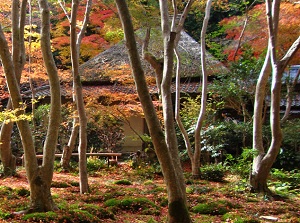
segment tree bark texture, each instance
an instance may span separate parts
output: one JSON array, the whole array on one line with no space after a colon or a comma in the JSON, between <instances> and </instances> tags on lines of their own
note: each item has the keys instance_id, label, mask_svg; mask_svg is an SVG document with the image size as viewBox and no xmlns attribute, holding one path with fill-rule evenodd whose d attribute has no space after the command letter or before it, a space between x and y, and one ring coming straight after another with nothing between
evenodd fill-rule
<instances>
[{"instance_id":1,"label":"tree bark texture","mask_svg":"<svg viewBox=\"0 0 300 223\"><path fill-rule=\"evenodd\" d=\"M14 72L16 76L18 84L20 83L21 73L24 67L25 59L24 33L25 20L26 16L26 10L27 0L22 0L21 5L19 1L15 0L12 3L12 53L13 51L12 58L14 67ZM11 145L11 136L13 128L14 123L10 122L8 123L4 122L1 128L0 137L1 144L0 145L0 155L4 168L4 175L9 176L14 174L16 169L16 157L12 154ZM10 98L6 109L12 109L11 99Z\"/></svg>"},{"instance_id":2,"label":"tree bark texture","mask_svg":"<svg viewBox=\"0 0 300 223\"><path fill-rule=\"evenodd\" d=\"M11 137L14 123L13 122L5 123L5 121L2 125L0 135L0 143L1 141L0 148L0 156L4 170L3 172L4 176L13 176L16 170L16 157L12 154L11 143ZM9 99L9 104L11 104L10 101Z\"/></svg>"},{"instance_id":3,"label":"tree bark texture","mask_svg":"<svg viewBox=\"0 0 300 223\"><path fill-rule=\"evenodd\" d=\"M67 145L66 144L63 148L63 152L62 154L61 161L60 163L64 171L69 171L70 167L70 160L72 155L72 151L70 147Z\"/></svg>"},{"instance_id":4,"label":"tree bark texture","mask_svg":"<svg viewBox=\"0 0 300 223\"><path fill-rule=\"evenodd\" d=\"M208 76L206 66L206 62L205 58L206 58L205 40L205 36L207 28L210 15L210 11L212 2L212 0L208 0L206 5L205 16L203 23L201 34L201 57L202 79L202 86L201 103L201 107L200 111L196 125L195 134L195 148L192 165L192 172L193 176L198 178L200 175L200 164L201 144L201 130L205 119L207 100L207 88L208 82L207 78Z\"/></svg>"},{"instance_id":5,"label":"tree bark texture","mask_svg":"<svg viewBox=\"0 0 300 223\"><path fill-rule=\"evenodd\" d=\"M300 46L300 37L296 40L282 59L278 60L276 57L276 38L278 34L278 27L280 4L280 0L271 1L267 0L266 3L266 7L269 35L269 44L268 51L266 58L256 89L254 113L253 136L253 149L258 151L253 160L252 170L250 176L250 183L253 191L264 193L269 193L269 190L267 186L267 178L279 152L282 141L282 135L280 123L280 108L282 77L283 72L288 63L296 53ZM267 71L271 64L272 66L272 73L271 96L270 119L272 141L266 153L264 150L262 136L262 107L268 75Z\"/></svg>"},{"instance_id":6,"label":"tree bark texture","mask_svg":"<svg viewBox=\"0 0 300 223\"><path fill-rule=\"evenodd\" d=\"M72 0L72 8L70 29L71 47L71 57L72 65L73 81L75 92L76 105L78 113L79 121L79 149L78 147L79 155L79 165L80 187L80 194L87 193L89 189L88 185L87 162L86 158L87 144L87 119L85 111L85 105L84 103L82 89L79 72L79 48L80 44L78 42L78 36L76 30L77 14L78 10L79 0Z\"/></svg>"},{"instance_id":7,"label":"tree bark texture","mask_svg":"<svg viewBox=\"0 0 300 223\"><path fill-rule=\"evenodd\" d=\"M146 120L156 153L160 163L168 191L168 199L169 203L168 218L168 222L184 222L189 223L191 221L187 207L187 204L183 174L179 161L178 151L166 143L171 139L166 140L150 96L138 53L135 39L133 27L126 1L122 0L115 0L118 9L125 35L125 40L129 55L130 63L138 94L142 105ZM164 89L168 84L169 83L164 83ZM164 44L168 45L173 43L172 42ZM166 99L169 95L164 95ZM176 144L176 141L174 142L170 144ZM161 91L168 91L165 89ZM164 77L168 79L170 77Z\"/></svg>"}]
</instances>

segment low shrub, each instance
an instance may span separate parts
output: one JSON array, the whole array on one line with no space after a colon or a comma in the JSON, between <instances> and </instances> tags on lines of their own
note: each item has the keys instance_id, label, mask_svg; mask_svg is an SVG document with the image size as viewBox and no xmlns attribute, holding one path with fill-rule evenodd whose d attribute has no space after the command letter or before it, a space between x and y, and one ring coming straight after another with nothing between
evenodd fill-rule
<instances>
[{"instance_id":1,"label":"low shrub","mask_svg":"<svg viewBox=\"0 0 300 223\"><path fill-rule=\"evenodd\" d=\"M154 182L151 180L146 180L144 183L144 185L147 185L145 186L150 185L154 185Z\"/></svg>"},{"instance_id":2,"label":"low shrub","mask_svg":"<svg viewBox=\"0 0 300 223\"><path fill-rule=\"evenodd\" d=\"M122 180L118 180L114 182L114 184L121 185L132 185L132 182L128 181L130 180L124 179L120 179Z\"/></svg>"},{"instance_id":3,"label":"low shrub","mask_svg":"<svg viewBox=\"0 0 300 223\"><path fill-rule=\"evenodd\" d=\"M157 201L158 203L159 201L159 205L162 207L167 207L168 205L168 200L167 196L162 196L158 198Z\"/></svg>"},{"instance_id":4,"label":"low shrub","mask_svg":"<svg viewBox=\"0 0 300 223\"><path fill-rule=\"evenodd\" d=\"M79 182L75 181L71 181L70 184L71 186L78 187L80 186Z\"/></svg>"},{"instance_id":5,"label":"low shrub","mask_svg":"<svg viewBox=\"0 0 300 223\"><path fill-rule=\"evenodd\" d=\"M200 168L200 178L204 180L212 181L217 182L223 182L226 172L226 168L221 165L223 164L220 163L218 164L212 164L204 166Z\"/></svg>"},{"instance_id":6,"label":"low shrub","mask_svg":"<svg viewBox=\"0 0 300 223\"><path fill-rule=\"evenodd\" d=\"M229 210L224 204L217 202L213 202L209 203L202 203L197 205L192 208L192 211L195 213L211 215L223 215L230 211Z\"/></svg>"},{"instance_id":7,"label":"low shrub","mask_svg":"<svg viewBox=\"0 0 300 223\"><path fill-rule=\"evenodd\" d=\"M105 201L104 205L107 207L109 207L118 206L120 202L121 201L115 198L111 198L113 199L107 199L109 200Z\"/></svg>"},{"instance_id":8,"label":"low shrub","mask_svg":"<svg viewBox=\"0 0 300 223\"><path fill-rule=\"evenodd\" d=\"M276 194L277 193L283 195L288 195L285 193L293 193L298 194L300 191L300 173L298 170L286 171L278 169L272 169L271 174L273 181L269 184L272 186L274 186Z\"/></svg>"},{"instance_id":9,"label":"low shrub","mask_svg":"<svg viewBox=\"0 0 300 223\"><path fill-rule=\"evenodd\" d=\"M95 216L96 216L101 219L112 219L114 220L115 218L113 213L103 208L93 204L85 204L79 209L84 210Z\"/></svg>"},{"instance_id":10,"label":"low shrub","mask_svg":"<svg viewBox=\"0 0 300 223\"><path fill-rule=\"evenodd\" d=\"M162 171L160 165L156 163L149 165L144 165L139 167L135 169L135 174L144 179L148 179L152 180L153 179L155 175L162 175Z\"/></svg>"},{"instance_id":11,"label":"low shrub","mask_svg":"<svg viewBox=\"0 0 300 223\"><path fill-rule=\"evenodd\" d=\"M240 156L236 157L234 157L230 154L228 154L226 155L225 166L228 166L233 174L236 174L245 179L248 179L250 172L253 159L254 156L256 155L257 151L252 149L253 148L242 148L242 152Z\"/></svg>"},{"instance_id":12,"label":"low shrub","mask_svg":"<svg viewBox=\"0 0 300 223\"><path fill-rule=\"evenodd\" d=\"M87 169L89 173L91 173L99 171L101 169L105 168L106 164L107 165L105 160L103 159L97 159L92 157L88 157L87 160Z\"/></svg>"},{"instance_id":13,"label":"low shrub","mask_svg":"<svg viewBox=\"0 0 300 223\"><path fill-rule=\"evenodd\" d=\"M60 222L73 222L71 223L79 222L90 223L99 222L99 221L98 217L93 215L87 211L85 210L78 209L74 209L70 211L69 212L70 216L67 215L62 218L64 219L60 219ZM68 219L70 220L67 220Z\"/></svg>"},{"instance_id":14,"label":"low shrub","mask_svg":"<svg viewBox=\"0 0 300 223\"><path fill-rule=\"evenodd\" d=\"M194 185L190 185L186 187L186 190L187 194L204 194L208 193L212 191L212 188L211 188L207 186Z\"/></svg>"},{"instance_id":15,"label":"low shrub","mask_svg":"<svg viewBox=\"0 0 300 223\"><path fill-rule=\"evenodd\" d=\"M110 207L119 209L124 210L129 210L134 212L141 211L145 213L143 214L153 214L153 212L151 211L157 210L157 206L151 201L145 198L132 198L128 197L121 200L115 199L115 198L107 200L104 204L106 207Z\"/></svg>"},{"instance_id":16,"label":"low shrub","mask_svg":"<svg viewBox=\"0 0 300 223\"><path fill-rule=\"evenodd\" d=\"M54 181L51 183L51 187L56 188L66 188L71 186L69 184L65 182L60 182Z\"/></svg>"}]
</instances>

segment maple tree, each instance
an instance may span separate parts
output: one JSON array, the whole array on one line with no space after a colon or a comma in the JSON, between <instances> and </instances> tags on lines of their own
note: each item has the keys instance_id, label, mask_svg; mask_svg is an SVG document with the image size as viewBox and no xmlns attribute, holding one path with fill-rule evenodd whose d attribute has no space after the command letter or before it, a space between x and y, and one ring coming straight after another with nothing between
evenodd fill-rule
<instances>
[{"instance_id":1,"label":"maple tree","mask_svg":"<svg viewBox=\"0 0 300 223\"><path fill-rule=\"evenodd\" d=\"M101 0L94 0L92 6L89 22L87 29L86 35L83 37L80 49L80 63L86 61L97 54L105 49L111 44L106 40L105 33L109 28L104 29L105 25L105 21L109 20L111 18L115 17L115 13L110 7L105 5ZM56 62L60 67L65 69L69 67L71 62L70 57L70 51L69 44L70 46L69 31L69 22L65 14L65 13L61 7L56 7L57 10L52 22L53 29L52 30L52 40ZM78 7L77 20L79 21L83 21L85 10L85 6L84 2L80 2ZM66 11L70 10L70 3L65 3L64 6L66 9ZM79 22L77 25L79 29L83 24ZM120 40L122 36L116 39Z\"/></svg>"},{"instance_id":2,"label":"maple tree","mask_svg":"<svg viewBox=\"0 0 300 223\"><path fill-rule=\"evenodd\" d=\"M39 13L36 5L32 5L34 15L31 25L28 20L25 21L24 30L24 40L26 59L24 66L24 69L21 76L20 83L28 83L28 78L30 77L34 79L35 86L39 86L43 85L48 78L46 73L45 68L42 64L42 54L40 48L40 35L39 30L40 22L38 17ZM10 9L11 4L7 1L2 1L0 4L1 13L0 15L0 19L3 29L5 35L9 46L11 46L11 38L9 38L11 31L12 26L11 13L11 7ZM0 75L3 75L3 69L0 70ZM30 57L30 63L28 62Z\"/></svg>"},{"instance_id":3,"label":"maple tree","mask_svg":"<svg viewBox=\"0 0 300 223\"><path fill-rule=\"evenodd\" d=\"M242 41L241 47L238 51L238 55L240 55L250 47L253 49L253 56L258 57L263 54L266 50L268 41L268 32L266 28L265 30L266 25L265 12L265 4L258 4L251 9L248 13L249 20L243 36ZM298 16L300 13L300 5L289 2L283 2L280 6L280 14L278 31L280 34L278 37L278 43L277 47L279 57L283 56L286 51L292 44L294 40L299 36L300 30L300 22ZM226 35L226 39L230 40L230 44L226 48L224 52L228 55L228 60L232 62L236 46L243 28L243 21L244 23L243 15L239 16L235 16L223 19L220 23L221 27L225 30ZM299 59L300 53L299 51L290 64L297 64L300 62Z\"/></svg>"}]
</instances>

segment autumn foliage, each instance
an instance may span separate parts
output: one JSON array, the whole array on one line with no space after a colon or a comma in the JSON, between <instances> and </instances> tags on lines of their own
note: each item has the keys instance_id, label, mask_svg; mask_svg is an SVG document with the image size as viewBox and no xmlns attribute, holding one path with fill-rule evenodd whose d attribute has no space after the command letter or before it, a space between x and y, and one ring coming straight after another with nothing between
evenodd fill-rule
<instances>
[{"instance_id":1,"label":"autumn foliage","mask_svg":"<svg viewBox=\"0 0 300 223\"><path fill-rule=\"evenodd\" d=\"M268 35L266 15L265 8L265 4L260 4L255 6L250 10L248 15L249 19L246 27L245 32L242 38L242 43L241 47L238 51L238 55L241 55L245 50L247 48L252 47L254 56L257 57L264 53L267 47ZM300 10L300 5L286 2L285 3L281 3L279 27L278 43L278 47L277 52L281 58L287 50L292 44L300 34L300 22L299 18ZM237 46L237 43L240 37L243 27L245 19L244 15L227 18L221 21L220 25L225 29L226 39L230 40L230 43L224 52L228 55L228 60L233 60L233 56ZM293 57L295 58L292 64L296 64L300 62L299 60L300 52L298 52L298 56Z\"/></svg>"},{"instance_id":2,"label":"autumn foliage","mask_svg":"<svg viewBox=\"0 0 300 223\"><path fill-rule=\"evenodd\" d=\"M110 43L106 40L104 31L105 23L111 18L115 17L115 14L112 8L108 7L99 0L93 1L92 10L90 16L89 23L86 34L82 40L80 50L81 59L81 63L86 61L109 47ZM57 6L57 14L53 18L52 25L53 23L53 30L52 28L54 54L58 65L62 68L68 68L70 65L70 44L69 29L70 23L65 13L61 7ZM78 20L77 25L79 29L82 25L85 13L85 1L81 1L77 16ZM70 9L71 5L70 3L64 5L66 10Z\"/></svg>"}]
</instances>

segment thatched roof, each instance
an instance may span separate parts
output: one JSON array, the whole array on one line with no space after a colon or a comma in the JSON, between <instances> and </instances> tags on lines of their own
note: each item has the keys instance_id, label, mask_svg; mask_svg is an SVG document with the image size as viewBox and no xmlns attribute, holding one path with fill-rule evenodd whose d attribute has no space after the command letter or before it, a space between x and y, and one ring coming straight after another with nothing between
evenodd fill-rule
<instances>
[{"instance_id":1,"label":"thatched roof","mask_svg":"<svg viewBox=\"0 0 300 223\"><path fill-rule=\"evenodd\" d=\"M111 80L111 77L116 76L112 73L116 73L122 76L122 74L130 73L130 68L127 50L123 41L120 42L112 47L96 56L80 66L81 77L83 81L96 81ZM201 77L201 65L200 60L201 56L200 51L200 44L198 43L184 31L182 31L178 49L180 53L182 61L182 68L181 77ZM206 57L207 67L209 75L212 75L220 73L228 72L227 68L219 61L214 58L211 54L207 52ZM156 33L155 36L151 38L152 40L149 47L149 51L158 57L162 57L162 46L157 45L162 43ZM143 61L142 62L146 75L154 75L154 71L147 62ZM142 39L144 34L141 32L137 32L137 40ZM141 44L138 44L138 48L141 55Z\"/></svg>"}]
</instances>

